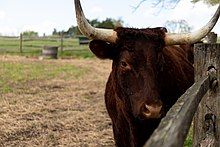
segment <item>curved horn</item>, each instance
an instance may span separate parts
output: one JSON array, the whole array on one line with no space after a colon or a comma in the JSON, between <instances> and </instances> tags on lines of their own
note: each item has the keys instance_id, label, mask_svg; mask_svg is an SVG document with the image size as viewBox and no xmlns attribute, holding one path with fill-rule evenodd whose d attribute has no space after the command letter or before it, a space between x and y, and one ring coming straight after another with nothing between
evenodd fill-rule
<instances>
[{"instance_id":1,"label":"curved horn","mask_svg":"<svg viewBox=\"0 0 220 147\"><path fill-rule=\"evenodd\" d=\"M115 43L117 39L117 32L111 29L101 29L92 27L88 22L85 17L81 6L80 0L74 0L75 4L75 8L77 21L78 27L80 30L82 34L91 39L94 39L106 41L111 43Z\"/></svg>"},{"instance_id":2,"label":"curved horn","mask_svg":"<svg viewBox=\"0 0 220 147\"><path fill-rule=\"evenodd\" d=\"M216 12L212 18L205 26L200 29L196 31L191 33L179 34L175 34L167 33L165 37L165 41L166 45L170 45L187 44L191 44L195 43L199 41L207 35L213 28L217 22L220 14L220 3L219 6Z\"/></svg>"}]
</instances>

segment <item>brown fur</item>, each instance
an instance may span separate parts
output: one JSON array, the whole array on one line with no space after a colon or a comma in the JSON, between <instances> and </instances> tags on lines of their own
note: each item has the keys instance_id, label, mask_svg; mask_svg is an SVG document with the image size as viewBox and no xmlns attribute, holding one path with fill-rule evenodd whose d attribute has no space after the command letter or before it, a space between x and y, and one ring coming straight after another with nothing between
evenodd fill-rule
<instances>
[{"instance_id":1,"label":"brown fur","mask_svg":"<svg viewBox=\"0 0 220 147\"><path fill-rule=\"evenodd\" d=\"M113 60L112 71L110 75L106 86L105 97L106 105L109 115L112 120L115 142L118 147L138 147L143 145L158 125L161 119L147 119L142 114L144 104L155 105L161 100L163 104L162 114L164 116L169 109L184 92L194 83L194 71L192 63L189 59L189 54L187 47L183 48L180 46L165 46L164 40L165 32L165 28L143 29L137 29L117 28L118 38L119 38L116 44L111 44L98 40L93 40L90 44L91 51L98 57L104 59L108 58Z\"/></svg>"}]
</instances>

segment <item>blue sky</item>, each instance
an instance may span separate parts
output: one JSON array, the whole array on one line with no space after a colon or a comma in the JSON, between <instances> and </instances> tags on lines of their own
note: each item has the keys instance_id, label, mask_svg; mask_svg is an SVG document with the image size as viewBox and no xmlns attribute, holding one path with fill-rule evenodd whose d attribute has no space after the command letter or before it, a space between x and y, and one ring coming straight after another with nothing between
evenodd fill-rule
<instances>
[{"instance_id":1,"label":"blue sky","mask_svg":"<svg viewBox=\"0 0 220 147\"><path fill-rule=\"evenodd\" d=\"M167 20L176 20L185 19L193 28L195 30L207 23L209 19L214 13L218 6L211 7L201 3L194 4L190 3L190 0L183 0L173 9L162 9L160 12L160 8L153 7L153 0L149 0L141 5L141 6L137 11L133 12L132 6L136 6L141 0L81 0L82 6L84 10L85 14L88 19L93 19L97 18L101 20L105 19L107 17L116 18L114 19L122 18L125 22L125 26L132 27L140 28L147 27L154 27L163 26ZM73 0L0 0L0 34L5 35L18 35L21 31L32 30L39 32L41 36L44 33L51 34L54 27L58 30L66 30L71 26L76 24L75 14L74 9ZM220 22L214 27L214 31L220 34Z\"/></svg>"}]
</instances>

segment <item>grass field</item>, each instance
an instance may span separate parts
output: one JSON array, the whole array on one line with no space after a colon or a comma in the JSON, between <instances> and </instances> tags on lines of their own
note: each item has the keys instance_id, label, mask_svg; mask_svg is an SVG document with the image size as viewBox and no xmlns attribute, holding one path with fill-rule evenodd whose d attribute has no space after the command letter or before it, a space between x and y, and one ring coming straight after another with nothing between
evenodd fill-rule
<instances>
[{"instance_id":1,"label":"grass field","mask_svg":"<svg viewBox=\"0 0 220 147\"><path fill-rule=\"evenodd\" d=\"M105 84L111 68L111 62L107 60L108 61L99 60L95 58L85 59L40 60L33 58L29 58L18 56L0 56L0 70L0 80L0 139L0 146L72 146L76 147L81 146L114 146L111 122L106 110L104 103L104 94ZM192 147L192 130L190 132L184 146L185 147Z\"/></svg>"},{"instance_id":2,"label":"grass field","mask_svg":"<svg viewBox=\"0 0 220 147\"><path fill-rule=\"evenodd\" d=\"M64 38L63 41L63 51L61 54L61 39L57 37L37 38L24 38L22 44L22 53L20 53L20 42L19 37L0 37L0 54L4 54L19 55L33 57L39 57L41 54L42 50L44 46L55 46L59 47L59 49L58 56L61 58L87 58L94 57L93 55L88 48L88 45L79 45L78 40L79 39L73 38Z\"/></svg>"},{"instance_id":3,"label":"grass field","mask_svg":"<svg viewBox=\"0 0 220 147\"><path fill-rule=\"evenodd\" d=\"M0 38L0 124L0 146L89 146L113 146L114 144L110 119L107 114L104 103L104 92L105 84L111 68L111 62L96 59L89 50L87 45L79 46L77 39L64 39L64 51L62 55L59 51L59 57L64 59L54 60L38 60L37 57L41 56L41 51L44 45L53 46L60 46L60 39L52 39L24 40L23 45L23 53L19 52L19 38ZM192 128L184 145L186 147L192 147Z\"/></svg>"},{"instance_id":4,"label":"grass field","mask_svg":"<svg viewBox=\"0 0 220 147\"><path fill-rule=\"evenodd\" d=\"M77 78L81 76L86 72L84 71L86 70L77 68L73 65L62 65L56 64L55 66L53 62L46 64L44 61L32 62L19 62L21 63L12 62L2 61L0 65L0 76L0 93L4 93L13 92L13 86L18 84L21 85L26 83L27 82L39 80L39 81L44 80L48 80L62 76L63 79L67 79L71 77Z\"/></svg>"},{"instance_id":5,"label":"grass field","mask_svg":"<svg viewBox=\"0 0 220 147\"><path fill-rule=\"evenodd\" d=\"M33 58L28 58L21 56L0 55L0 77L1 81L0 86L0 146L72 146L76 147L81 146L113 146L111 123L105 109L103 94L105 85L105 81L111 67L110 61L103 61L95 59L74 59L44 60L40 60Z\"/></svg>"},{"instance_id":6,"label":"grass field","mask_svg":"<svg viewBox=\"0 0 220 147\"><path fill-rule=\"evenodd\" d=\"M57 37L36 38L25 38L23 39L22 48L22 53L20 53L20 42L19 37L0 37L0 54L4 54L19 55L31 57L39 57L41 54L44 45L45 46L58 46L59 50L58 54L59 58L90 58L95 56L90 52L89 48L88 50L88 45L79 45L78 40L77 38L64 38L63 42L63 46L64 50L61 54L61 38ZM218 42L220 43L220 38L218 38Z\"/></svg>"}]
</instances>

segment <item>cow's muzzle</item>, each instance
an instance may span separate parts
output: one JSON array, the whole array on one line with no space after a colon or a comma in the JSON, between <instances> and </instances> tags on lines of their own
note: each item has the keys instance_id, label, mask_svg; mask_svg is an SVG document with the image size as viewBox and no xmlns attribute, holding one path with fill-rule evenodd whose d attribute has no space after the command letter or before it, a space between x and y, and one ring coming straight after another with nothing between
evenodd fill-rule
<instances>
[{"instance_id":1,"label":"cow's muzzle","mask_svg":"<svg viewBox=\"0 0 220 147\"><path fill-rule=\"evenodd\" d=\"M154 104L143 104L142 108L141 109L142 117L146 119L156 119L161 117L162 111L162 102L160 101Z\"/></svg>"}]
</instances>

